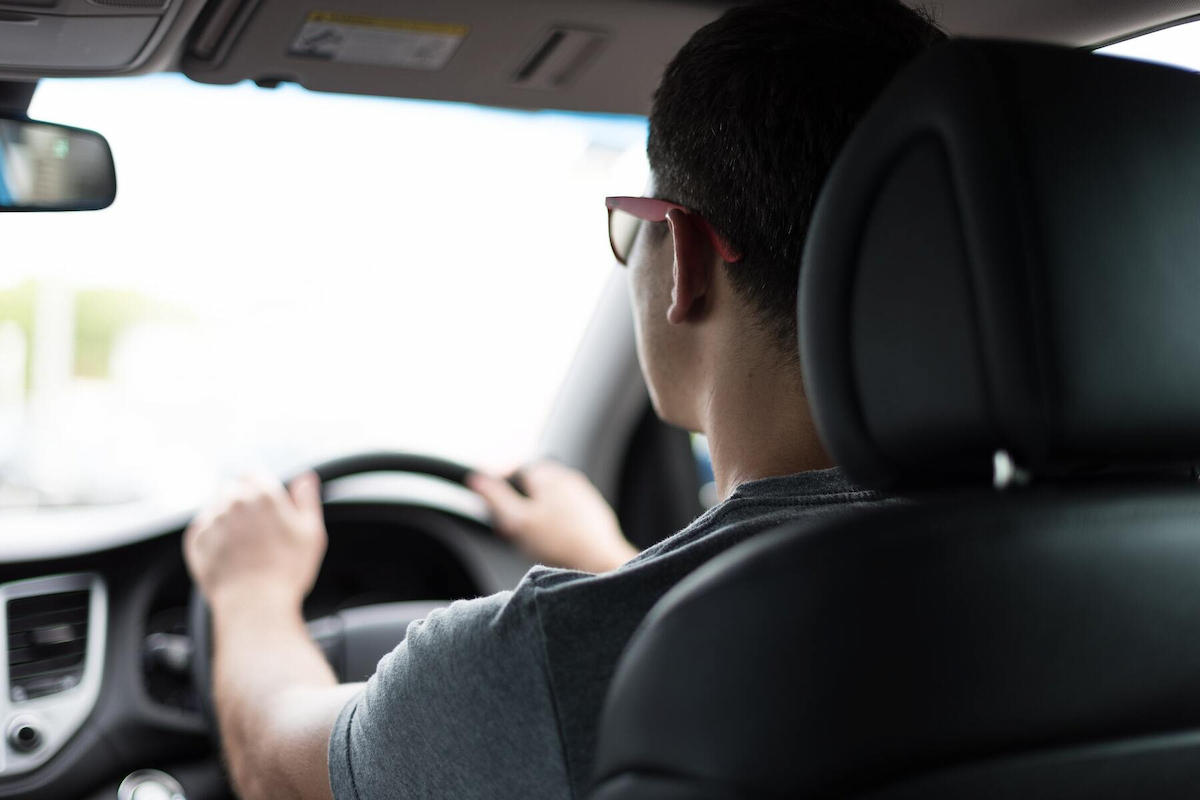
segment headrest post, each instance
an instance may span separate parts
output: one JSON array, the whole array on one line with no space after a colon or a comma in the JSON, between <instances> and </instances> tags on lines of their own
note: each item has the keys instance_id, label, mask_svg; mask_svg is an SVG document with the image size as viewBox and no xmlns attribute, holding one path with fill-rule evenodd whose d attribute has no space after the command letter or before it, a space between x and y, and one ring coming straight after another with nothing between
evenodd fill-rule
<instances>
[{"instance_id":1,"label":"headrest post","mask_svg":"<svg viewBox=\"0 0 1200 800\"><path fill-rule=\"evenodd\" d=\"M1029 472L1017 466L1006 450L996 450L993 460L993 480L995 489L1002 491L1013 485L1024 486L1030 482L1031 476Z\"/></svg>"}]
</instances>

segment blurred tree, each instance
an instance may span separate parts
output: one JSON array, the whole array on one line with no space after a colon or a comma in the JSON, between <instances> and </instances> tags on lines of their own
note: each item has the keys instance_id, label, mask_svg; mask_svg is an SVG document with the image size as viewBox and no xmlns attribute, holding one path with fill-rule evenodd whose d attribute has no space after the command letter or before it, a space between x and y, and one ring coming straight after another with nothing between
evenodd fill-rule
<instances>
[{"instance_id":1,"label":"blurred tree","mask_svg":"<svg viewBox=\"0 0 1200 800\"><path fill-rule=\"evenodd\" d=\"M75 363L75 376L90 378L105 378L109 376L110 360L114 343L121 332L131 324L157 316L155 304L139 293L127 290L105 288L80 290L76 292Z\"/></svg>"},{"instance_id":2,"label":"blurred tree","mask_svg":"<svg viewBox=\"0 0 1200 800\"><path fill-rule=\"evenodd\" d=\"M14 321L20 326L24 334L26 346L25 362L26 368L25 382L26 392L31 384L32 359L30 350L32 345L34 314L36 295L36 282L27 280L8 289L0 290L0 321Z\"/></svg>"},{"instance_id":3,"label":"blurred tree","mask_svg":"<svg viewBox=\"0 0 1200 800\"><path fill-rule=\"evenodd\" d=\"M122 331L135 323L156 320L176 320L187 316L180 308L153 300L135 291L109 288L79 289L75 294L74 374L81 378L108 378L113 346ZM27 345L26 362L26 387L31 386L32 350L38 282L27 280L8 289L0 290L0 321L15 321L24 331Z\"/></svg>"}]
</instances>

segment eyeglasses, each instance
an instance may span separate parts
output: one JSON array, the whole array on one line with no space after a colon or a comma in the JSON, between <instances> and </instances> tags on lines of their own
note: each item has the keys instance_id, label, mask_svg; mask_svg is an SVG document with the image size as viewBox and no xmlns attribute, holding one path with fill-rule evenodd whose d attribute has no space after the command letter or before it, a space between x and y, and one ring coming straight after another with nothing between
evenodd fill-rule
<instances>
[{"instance_id":1,"label":"eyeglasses","mask_svg":"<svg viewBox=\"0 0 1200 800\"><path fill-rule=\"evenodd\" d=\"M665 222L670 210L679 209L689 213L694 213L685 207L668 201L642 197L607 197L605 202L608 210L608 223L610 243L614 255L620 264L625 265L642 222ZM708 221L697 215L714 248L727 263L734 263L741 260L742 255L736 252L712 227Z\"/></svg>"}]
</instances>

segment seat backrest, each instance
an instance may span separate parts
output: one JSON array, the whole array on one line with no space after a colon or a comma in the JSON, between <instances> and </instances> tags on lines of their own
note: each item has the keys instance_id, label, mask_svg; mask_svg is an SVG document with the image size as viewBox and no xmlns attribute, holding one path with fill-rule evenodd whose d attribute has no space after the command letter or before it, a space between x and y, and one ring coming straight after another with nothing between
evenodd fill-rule
<instances>
[{"instance_id":1,"label":"seat backrest","mask_svg":"<svg viewBox=\"0 0 1200 800\"><path fill-rule=\"evenodd\" d=\"M1200 489L1192 465L1200 462L1200 78L1182 72L1052 47L959 40L936 48L906 71L873 108L839 157L815 214L801 273L799 330L807 393L825 446L854 482L905 498L887 507L765 534L707 564L663 598L630 643L609 691L597 756L596 800L736 798L1192 798L1200 795Z\"/></svg>"},{"instance_id":2,"label":"seat backrest","mask_svg":"<svg viewBox=\"0 0 1200 800\"><path fill-rule=\"evenodd\" d=\"M713 561L657 607L621 665L602 733L600 798L899 797L1109 798L1196 797L1200 784L1200 542L1200 490L1159 488L1105 492L1049 492L1017 502L969 495L935 509L901 506L762 536ZM1166 777L1185 778L1172 793L1148 793Z\"/></svg>"}]
</instances>

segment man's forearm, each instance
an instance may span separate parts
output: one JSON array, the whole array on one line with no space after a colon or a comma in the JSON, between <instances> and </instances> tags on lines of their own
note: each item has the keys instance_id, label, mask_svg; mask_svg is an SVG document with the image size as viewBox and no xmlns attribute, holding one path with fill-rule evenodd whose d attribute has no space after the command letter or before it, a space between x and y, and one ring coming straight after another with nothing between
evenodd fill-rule
<instances>
[{"instance_id":1,"label":"man's forearm","mask_svg":"<svg viewBox=\"0 0 1200 800\"><path fill-rule=\"evenodd\" d=\"M213 598L214 646L214 693L224 749L235 786L243 800L272 797L329 797L328 770L323 744L341 707L362 686L350 685L340 687L321 651L309 635L297 601L260 588L224 591ZM320 749L321 757L315 758L314 749Z\"/></svg>"}]
</instances>

